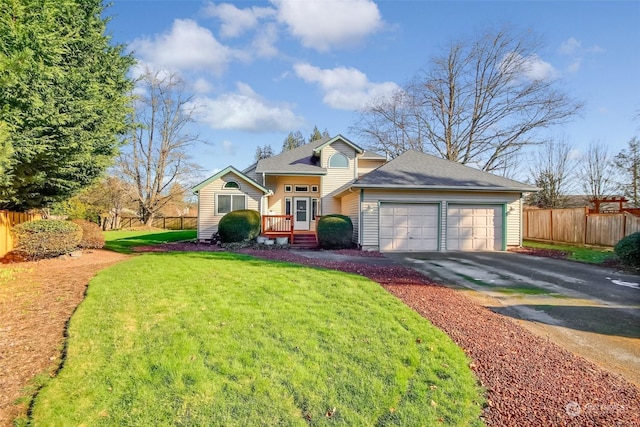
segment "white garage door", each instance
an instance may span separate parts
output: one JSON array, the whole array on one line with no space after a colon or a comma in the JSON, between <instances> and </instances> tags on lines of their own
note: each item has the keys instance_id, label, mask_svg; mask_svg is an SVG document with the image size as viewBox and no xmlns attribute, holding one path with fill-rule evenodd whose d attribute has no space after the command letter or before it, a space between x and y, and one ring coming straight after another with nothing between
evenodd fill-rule
<instances>
[{"instance_id":1,"label":"white garage door","mask_svg":"<svg viewBox=\"0 0 640 427\"><path fill-rule=\"evenodd\" d=\"M379 235L381 251L433 251L438 250L438 237L439 207L435 204L402 204L382 203L380 209L380 222Z\"/></svg>"},{"instance_id":2,"label":"white garage door","mask_svg":"<svg viewBox=\"0 0 640 427\"><path fill-rule=\"evenodd\" d=\"M502 205L448 205L447 212L447 234L446 238L447 250L477 251L490 250L502 250L503 230L502 209Z\"/></svg>"}]
</instances>

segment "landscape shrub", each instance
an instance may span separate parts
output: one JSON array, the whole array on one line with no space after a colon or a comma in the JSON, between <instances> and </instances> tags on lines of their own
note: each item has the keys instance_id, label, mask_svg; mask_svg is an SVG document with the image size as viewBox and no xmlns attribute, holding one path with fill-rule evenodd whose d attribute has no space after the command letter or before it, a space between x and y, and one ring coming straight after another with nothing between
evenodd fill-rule
<instances>
[{"instance_id":1,"label":"landscape shrub","mask_svg":"<svg viewBox=\"0 0 640 427\"><path fill-rule=\"evenodd\" d=\"M78 225L68 221L54 220L38 220L19 224L12 228L15 244L14 252L22 254L29 259L38 259L49 258L65 254L70 253L77 249L82 237L82 228Z\"/></svg>"},{"instance_id":2,"label":"landscape shrub","mask_svg":"<svg viewBox=\"0 0 640 427\"><path fill-rule=\"evenodd\" d=\"M226 214L220 221L218 225L218 232L222 243L227 243L248 241L254 239L259 235L261 226L260 221L260 214L254 210L237 210Z\"/></svg>"},{"instance_id":3,"label":"landscape shrub","mask_svg":"<svg viewBox=\"0 0 640 427\"><path fill-rule=\"evenodd\" d=\"M353 247L352 239L353 233L353 225L351 219L347 216L337 214L333 214L320 217L317 226L318 242L320 247L327 249L341 249Z\"/></svg>"},{"instance_id":4,"label":"landscape shrub","mask_svg":"<svg viewBox=\"0 0 640 427\"><path fill-rule=\"evenodd\" d=\"M640 268L640 232L637 232L623 238L615 245L614 250L615 253L618 257L625 265L633 267Z\"/></svg>"},{"instance_id":5,"label":"landscape shrub","mask_svg":"<svg viewBox=\"0 0 640 427\"><path fill-rule=\"evenodd\" d=\"M105 239L100 226L97 224L86 220L80 219L76 219L72 221L72 222L78 225L82 228L82 237L80 242L78 246L83 249L96 249L103 248L105 244Z\"/></svg>"}]
</instances>

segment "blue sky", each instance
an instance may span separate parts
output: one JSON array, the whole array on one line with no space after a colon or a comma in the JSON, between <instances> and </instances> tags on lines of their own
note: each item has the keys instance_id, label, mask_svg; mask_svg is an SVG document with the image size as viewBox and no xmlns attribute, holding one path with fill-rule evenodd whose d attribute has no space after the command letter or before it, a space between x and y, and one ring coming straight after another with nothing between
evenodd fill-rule
<instances>
[{"instance_id":1,"label":"blue sky","mask_svg":"<svg viewBox=\"0 0 640 427\"><path fill-rule=\"evenodd\" d=\"M340 134L359 142L349 129L358 119L357 109L373 96L380 95L403 85L434 55L443 53L447 42L470 34L478 29L508 25L518 30L532 30L543 39L543 48L537 53L540 67L560 79L564 91L586 103L581 115L572 122L549 131L554 138L562 137L581 151L591 142L606 143L613 154L624 148L628 140L640 132L640 2L590 1L511 1L488 2L436 1L306 0L236 1L232 2L115 0L106 13L111 19L108 30L114 42L127 44L141 63L179 72L189 84L201 106L197 131L208 144L195 147L191 154L203 168L205 177L231 164L241 169L252 163L256 147L269 144L278 152L288 132L299 130L307 138L315 125L333 135Z\"/></svg>"}]
</instances>

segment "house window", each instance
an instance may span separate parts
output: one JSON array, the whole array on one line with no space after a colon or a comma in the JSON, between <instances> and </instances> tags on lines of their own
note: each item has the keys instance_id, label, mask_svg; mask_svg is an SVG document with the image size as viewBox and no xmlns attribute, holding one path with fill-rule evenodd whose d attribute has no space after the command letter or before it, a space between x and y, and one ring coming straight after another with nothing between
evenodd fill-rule
<instances>
[{"instance_id":1,"label":"house window","mask_svg":"<svg viewBox=\"0 0 640 427\"><path fill-rule=\"evenodd\" d=\"M292 192L292 185L285 185L284 187L284 191L287 192Z\"/></svg>"},{"instance_id":2,"label":"house window","mask_svg":"<svg viewBox=\"0 0 640 427\"><path fill-rule=\"evenodd\" d=\"M329 159L329 167L332 168L348 168L349 166L349 162L348 158L344 155L340 153L334 153Z\"/></svg>"},{"instance_id":3,"label":"house window","mask_svg":"<svg viewBox=\"0 0 640 427\"><path fill-rule=\"evenodd\" d=\"M228 213L232 211L246 209L246 196L242 194L233 194L229 195L219 194L218 196L217 194L216 212L218 215L222 215Z\"/></svg>"},{"instance_id":4,"label":"house window","mask_svg":"<svg viewBox=\"0 0 640 427\"><path fill-rule=\"evenodd\" d=\"M292 199L289 197L286 198L285 199L285 215L291 215L291 214Z\"/></svg>"},{"instance_id":5,"label":"house window","mask_svg":"<svg viewBox=\"0 0 640 427\"><path fill-rule=\"evenodd\" d=\"M309 190L309 186L307 185L296 185L295 188L295 192L308 192Z\"/></svg>"},{"instance_id":6,"label":"house window","mask_svg":"<svg viewBox=\"0 0 640 427\"><path fill-rule=\"evenodd\" d=\"M234 181L228 181L230 182L226 182L223 187L225 189L239 189L240 187L238 183Z\"/></svg>"},{"instance_id":7,"label":"house window","mask_svg":"<svg viewBox=\"0 0 640 427\"><path fill-rule=\"evenodd\" d=\"M311 185L311 192L317 193L319 191L319 187L317 185L313 185L312 187Z\"/></svg>"},{"instance_id":8,"label":"house window","mask_svg":"<svg viewBox=\"0 0 640 427\"><path fill-rule=\"evenodd\" d=\"M313 198L312 201L312 205L311 216L312 214L311 220L315 220L318 212L318 206L319 208L318 200L317 198Z\"/></svg>"}]
</instances>

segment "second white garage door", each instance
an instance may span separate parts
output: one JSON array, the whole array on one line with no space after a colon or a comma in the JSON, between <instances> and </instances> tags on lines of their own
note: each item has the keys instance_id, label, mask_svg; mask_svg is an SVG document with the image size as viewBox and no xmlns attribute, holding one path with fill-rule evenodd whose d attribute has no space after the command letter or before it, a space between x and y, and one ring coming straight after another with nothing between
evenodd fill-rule
<instances>
[{"instance_id":1,"label":"second white garage door","mask_svg":"<svg viewBox=\"0 0 640 427\"><path fill-rule=\"evenodd\" d=\"M433 204L409 204L381 203L380 208L380 220L379 235L381 251L438 251L438 239L439 205Z\"/></svg>"},{"instance_id":2,"label":"second white garage door","mask_svg":"<svg viewBox=\"0 0 640 427\"><path fill-rule=\"evenodd\" d=\"M503 230L502 205L448 205L447 212L447 239L446 237L447 250L477 251L488 250L492 251L495 250L499 251L503 249Z\"/></svg>"}]
</instances>

